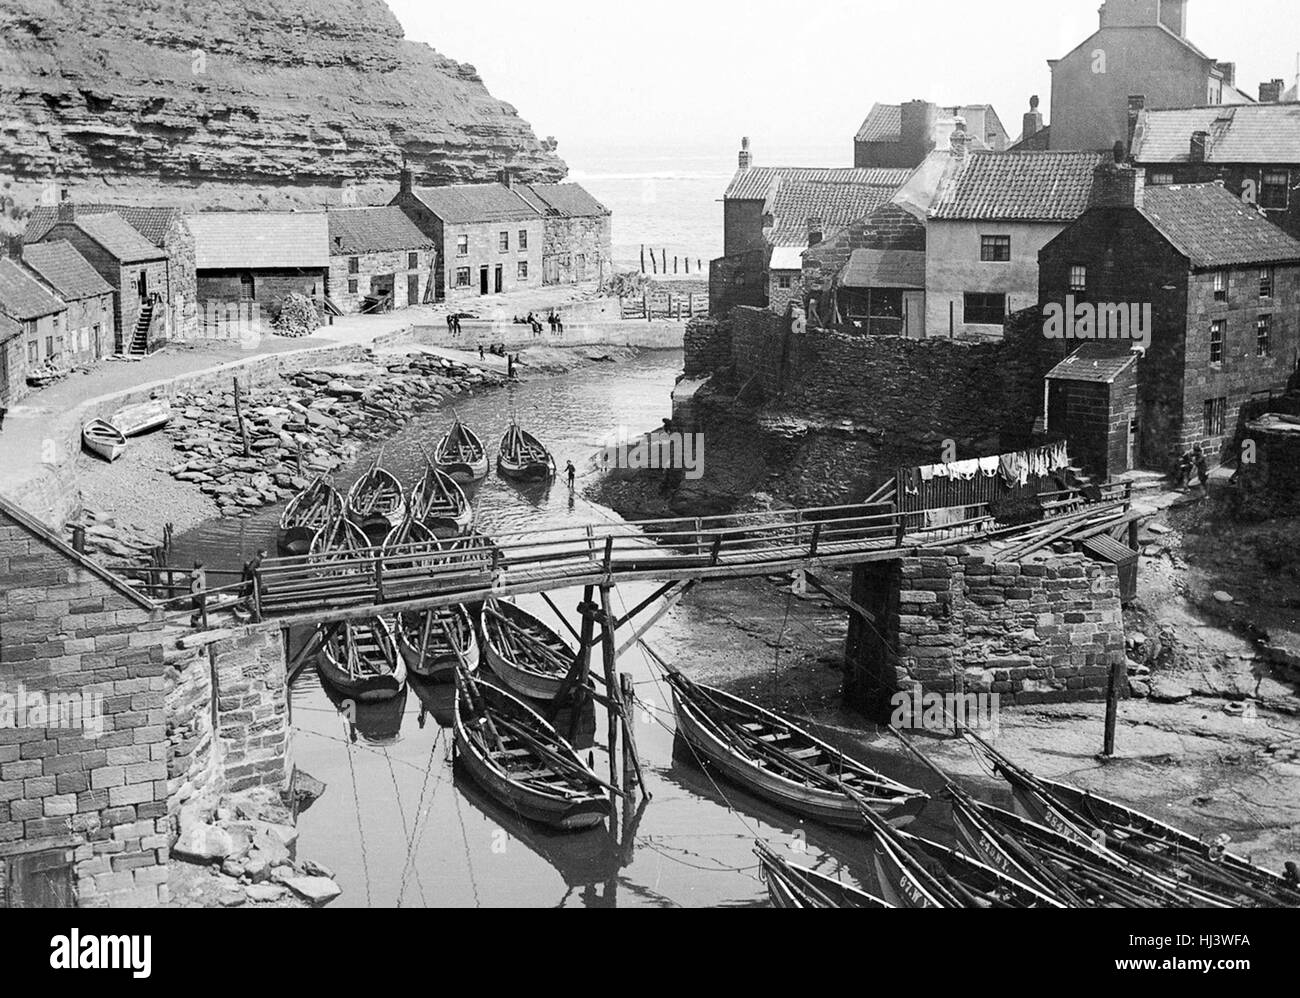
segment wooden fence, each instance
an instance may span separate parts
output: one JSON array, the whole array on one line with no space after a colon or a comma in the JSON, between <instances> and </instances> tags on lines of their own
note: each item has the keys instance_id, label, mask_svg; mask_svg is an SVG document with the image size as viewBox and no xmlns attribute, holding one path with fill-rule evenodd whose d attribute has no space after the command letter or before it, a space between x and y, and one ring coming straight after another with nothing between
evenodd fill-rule
<instances>
[{"instance_id":1,"label":"wooden fence","mask_svg":"<svg viewBox=\"0 0 1300 998\"><path fill-rule=\"evenodd\" d=\"M620 318L625 319L632 319L649 321L653 319L688 320L697 316L708 316L708 299L706 294L675 294L663 292L637 297L620 297Z\"/></svg>"}]
</instances>

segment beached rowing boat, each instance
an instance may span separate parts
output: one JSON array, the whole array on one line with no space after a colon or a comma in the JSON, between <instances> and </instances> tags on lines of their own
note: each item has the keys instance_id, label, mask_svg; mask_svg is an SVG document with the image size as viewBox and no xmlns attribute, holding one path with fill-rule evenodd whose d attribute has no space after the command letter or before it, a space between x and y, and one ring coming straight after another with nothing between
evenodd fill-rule
<instances>
[{"instance_id":1,"label":"beached rowing boat","mask_svg":"<svg viewBox=\"0 0 1300 998\"><path fill-rule=\"evenodd\" d=\"M488 470L488 461L486 449L479 437L457 419L450 431L442 437L435 450L434 461L437 468L458 482L466 483L484 478Z\"/></svg>"},{"instance_id":2,"label":"beached rowing boat","mask_svg":"<svg viewBox=\"0 0 1300 998\"><path fill-rule=\"evenodd\" d=\"M513 422L501 438L497 461L498 472L505 477L527 481L535 481L553 478L555 474L555 460L537 438Z\"/></svg>"},{"instance_id":3,"label":"beached rowing boat","mask_svg":"<svg viewBox=\"0 0 1300 998\"><path fill-rule=\"evenodd\" d=\"M472 672L479 667L480 650L472 619L463 605L416 612L405 612L398 615L396 625L398 649L412 674L436 682L450 682L454 677L455 666L463 655L465 668Z\"/></svg>"},{"instance_id":4,"label":"beached rowing boat","mask_svg":"<svg viewBox=\"0 0 1300 998\"><path fill-rule=\"evenodd\" d=\"M398 653L390 625L380 617L365 620L323 625L328 631L317 660L317 667L323 681L334 687L339 692L359 700L382 700L397 696L406 682L406 663Z\"/></svg>"},{"instance_id":5,"label":"beached rowing boat","mask_svg":"<svg viewBox=\"0 0 1300 998\"><path fill-rule=\"evenodd\" d=\"M696 683L670 667L666 675L671 687L679 734L690 744L701 761L714 766L733 781L761 797L802 816L835 825L857 828L862 825L857 801L845 793L846 787L891 821L902 825L914 818L929 797L926 793L895 781L843 753L779 715L716 688Z\"/></svg>"},{"instance_id":6,"label":"beached rowing boat","mask_svg":"<svg viewBox=\"0 0 1300 998\"><path fill-rule=\"evenodd\" d=\"M759 839L754 850L760 861L760 875L766 885L771 903L775 908L864 908L875 909L894 908L892 904L864 891L817 871L788 862L766 843Z\"/></svg>"},{"instance_id":7,"label":"beached rowing boat","mask_svg":"<svg viewBox=\"0 0 1300 998\"><path fill-rule=\"evenodd\" d=\"M374 546L381 545L390 532L405 519L408 507L403 487L394 475L379 466L378 456L371 468L354 483L347 493L346 509L348 515L358 526Z\"/></svg>"},{"instance_id":8,"label":"beached rowing boat","mask_svg":"<svg viewBox=\"0 0 1300 998\"><path fill-rule=\"evenodd\" d=\"M83 445L87 449L110 463L118 458L126 448L126 437L115 427L103 419L92 419L83 426Z\"/></svg>"},{"instance_id":9,"label":"beached rowing boat","mask_svg":"<svg viewBox=\"0 0 1300 998\"><path fill-rule=\"evenodd\" d=\"M277 553L283 557L304 555L310 552L312 540L320 529L343 516L344 503L342 497L322 476L313 481L292 500L281 515L277 540Z\"/></svg>"},{"instance_id":10,"label":"beached rowing boat","mask_svg":"<svg viewBox=\"0 0 1300 998\"><path fill-rule=\"evenodd\" d=\"M1074 786L1043 778L1015 764L974 733L968 733L968 740L1011 785L1016 804L1035 822L1087 843L1103 842L1107 849L1156 874L1191 884L1242 906L1300 907L1300 885L1226 850L1225 843L1211 843L1125 805Z\"/></svg>"},{"instance_id":11,"label":"beached rowing boat","mask_svg":"<svg viewBox=\"0 0 1300 998\"><path fill-rule=\"evenodd\" d=\"M469 530L473 523L474 511L461 488L453 478L430 463L421 480L411 492L409 518L420 522L431 529L437 536L444 537L456 536Z\"/></svg>"},{"instance_id":12,"label":"beached rowing boat","mask_svg":"<svg viewBox=\"0 0 1300 998\"><path fill-rule=\"evenodd\" d=\"M484 655L491 670L512 690L524 696L542 700L551 700L558 694L574 659L574 652L555 631L531 613L513 603L490 598L483 607L482 628Z\"/></svg>"},{"instance_id":13,"label":"beached rowing boat","mask_svg":"<svg viewBox=\"0 0 1300 998\"><path fill-rule=\"evenodd\" d=\"M513 694L485 682L478 682L461 667L455 671L454 734L457 761L482 789L510 811L522 817L565 831L589 828L601 823L611 810L605 784L583 764L575 749L541 716Z\"/></svg>"},{"instance_id":14,"label":"beached rowing boat","mask_svg":"<svg viewBox=\"0 0 1300 998\"><path fill-rule=\"evenodd\" d=\"M164 398L151 400L126 406L118 410L110 417L109 422L127 437L137 436L165 426L172 419L172 410L170 400Z\"/></svg>"}]
</instances>

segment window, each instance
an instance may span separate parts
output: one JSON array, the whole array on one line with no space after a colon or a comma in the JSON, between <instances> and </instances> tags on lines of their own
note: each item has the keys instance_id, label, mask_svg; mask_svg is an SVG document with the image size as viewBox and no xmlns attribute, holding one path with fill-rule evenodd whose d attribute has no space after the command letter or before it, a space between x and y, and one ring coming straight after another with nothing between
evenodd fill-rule
<instances>
[{"instance_id":1,"label":"window","mask_svg":"<svg viewBox=\"0 0 1300 998\"><path fill-rule=\"evenodd\" d=\"M243 272L240 276L240 301L251 301L255 299L255 288L254 279L251 272ZM349 264L349 272L355 272L352 268L351 263L355 261L355 257Z\"/></svg>"},{"instance_id":2,"label":"window","mask_svg":"<svg viewBox=\"0 0 1300 998\"><path fill-rule=\"evenodd\" d=\"M349 279L347 283L347 289L349 294L354 294L358 293L358 279Z\"/></svg>"},{"instance_id":3,"label":"window","mask_svg":"<svg viewBox=\"0 0 1300 998\"><path fill-rule=\"evenodd\" d=\"M1268 357L1270 353L1270 347L1272 318L1270 314L1259 315L1256 324L1256 357Z\"/></svg>"},{"instance_id":4,"label":"window","mask_svg":"<svg viewBox=\"0 0 1300 998\"><path fill-rule=\"evenodd\" d=\"M1210 437L1221 436L1225 433L1226 421L1226 397L1207 399L1204 403L1204 434Z\"/></svg>"},{"instance_id":5,"label":"window","mask_svg":"<svg viewBox=\"0 0 1300 998\"><path fill-rule=\"evenodd\" d=\"M457 238L457 256L467 256L469 252L469 239L468 235L459 235Z\"/></svg>"},{"instance_id":6,"label":"window","mask_svg":"<svg viewBox=\"0 0 1300 998\"><path fill-rule=\"evenodd\" d=\"M39 351L39 342L31 339L28 343L28 363L31 365L38 363L40 358Z\"/></svg>"},{"instance_id":7,"label":"window","mask_svg":"<svg viewBox=\"0 0 1300 998\"><path fill-rule=\"evenodd\" d=\"M1216 271L1213 276L1213 286L1214 300L1217 302L1226 302L1228 298L1228 285L1226 272L1222 271Z\"/></svg>"},{"instance_id":8,"label":"window","mask_svg":"<svg viewBox=\"0 0 1300 998\"><path fill-rule=\"evenodd\" d=\"M1275 272L1273 267L1262 267L1260 271L1260 285L1259 296L1261 299L1272 298L1274 294L1274 276Z\"/></svg>"},{"instance_id":9,"label":"window","mask_svg":"<svg viewBox=\"0 0 1300 998\"><path fill-rule=\"evenodd\" d=\"M1077 292L1086 292L1087 288L1087 270L1086 266L1080 265L1075 265L1070 267L1070 290Z\"/></svg>"},{"instance_id":10,"label":"window","mask_svg":"<svg viewBox=\"0 0 1300 998\"><path fill-rule=\"evenodd\" d=\"M783 290L789 290L792 286L792 278L788 275L778 275L778 287Z\"/></svg>"},{"instance_id":11,"label":"window","mask_svg":"<svg viewBox=\"0 0 1300 998\"><path fill-rule=\"evenodd\" d=\"M1009 236L994 235L981 237L981 260L991 262L1009 262L1011 258L1011 244Z\"/></svg>"},{"instance_id":12,"label":"window","mask_svg":"<svg viewBox=\"0 0 1300 998\"><path fill-rule=\"evenodd\" d=\"M1006 296L1000 293L965 293L964 298L964 322L972 324L1004 325L1006 314Z\"/></svg>"},{"instance_id":13,"label":"window","mask_svg":"<svg viewBox=\"0 0 1300 998\"><path fill-rule=\"evenodd\" d=\"M359 274L359 258L354 256L355 257L349 257L348 262L348 274Z\"/></svg>"},{"instance_id":14,"label":"window","mask_svg":"<svg viewBox=\"0 0 1300 998\"><path fill-rule=\"evenodd\" d=\"M1285 171L1264 171L1259 196L1259 207L1270 209L1284 209L1288 206L1289 184L1289 173Z\"/></svg>"},{"instance_id":15,"label":"window","mask_svg":"<svg viewBox=\"0 0 1300 998\"><path fill-rule=\"evenodd\" d=\"M518 231L518 248L522 251L528 249L528 233L526 229L522 229Z\"/></svg>"},{"instance_id":16,"label":"window","mask_svg":"<svg viewBox=\"0 0 1300 998\"><path fill-rule=\"evenodd\" d=\"M469 287L471 282L471 270L467 267L456 269L456 274L455 287Z\"/></svg>"},{"instance_id":17,"label":"window","mask_svg":"<svg viewBox=\"0 0 1300 998\"><path fill-rule=\"evenodd\" d=\"M419 256L418 252L408 252L407 269L417 269L419 266Z\"/></svg>"},{"instance_id":18,"label":"window","mask_svg":"<svg viewBox=\"0 0 1300 998\"><path fill-rule=\"evenodd\" d=\"M499 252L509 252L509 235L508 231L503 231L499 233Z\"/></svg>"},{"instance_id":19,"label":"window","mask_svg":"<svg viewBox=\"0 0 1300 998\"><path fill-rule=\"evenodd\" d=\"M1219 320L1211 323L1209 345L1209 359L1211 363L1222 363L1224 350L1224 339L1225 321Z\"/></svg>"},{"instance_id":20,"label":"window","mask_svg":"<svg viewBox=\"0 0 1300 998\"><path fill-rule=\"evenodd\" d=\"M1174 182L1174 175L1169 172L1157 172L1150 174L1148 183L1153 186L1171 186Z\"/></svg>"},{"instance_id":21,"label":"window","mask_svg":"<svg viewBox=\"0 0 1300 998\"><path fill-rule=\"evenodd\" d=\"M45 355L47 359L54 357L54 338L51 336L45 336Z\"/></svg>"},{"instance_id":22,"label":"window","mask_svg":"<svg viewBox=\"0 0 1300 998\"><path fill-rule=\"evenodd\" d=\"M517 261L517 276L519 281L526 281L528 278L528 262L524 260Z\"/></svg>"}]
</instances>

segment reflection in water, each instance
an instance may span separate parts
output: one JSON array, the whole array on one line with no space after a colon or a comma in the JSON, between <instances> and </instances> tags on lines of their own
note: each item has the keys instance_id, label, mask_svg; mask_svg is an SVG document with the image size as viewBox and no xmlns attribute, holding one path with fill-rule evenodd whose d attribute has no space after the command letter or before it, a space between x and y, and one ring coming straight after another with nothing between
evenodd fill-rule
<instances>
[{"instance_id":1,"label":"reflection in water","mask_svg":"<svg viewBox=\"0 0 1300 998\"><path fill-rule=\"evenodd\" d=\"M324 795L300 817L299 853L332 868L345 892L335 904L363 906L753 906L767 903L752 845L757 836L797 851L796 861L871 888L868 841L858 834L806 825L700 770L692 760L675 754L669 693L638 648L619 658L618 669L633 675L638 701L632 717L651 799L630 815L620 805L615 827L565 835L527 824L489 798L452 766L451 687L409 682L409 695L388 704L362 705L351 715L325 693L312 668L302 669L292 685L293 763L328 785ZM659 426L669 411L669 394L681 365L681 353L664 353L457 401L456 414L494 446L513 415L543 438L561 467L570 459L584 474L601 442L623 425L632 433ZM565 483L512 484L493 473L466 491L476 510L478 528L489 535L610 520L614 514L571 493ZM279 511L266 509L248 520L214 522L177 539L175 558L203 557L212 565L237 565L273 535ZM384 446L384 464L409 487L425 469L422 448L431 449L453 418L450 412L423 415ZM584 709L576 743L601 776L609 770L607 754L592 745L605 720ZM615 612L622 614L655 591L656 583L628 583L614 591ZM522 596L518 602L562 633L569 633L541 596ZM550 593L557 607L577 626L580 588ZM373 449L336 483L342 489L366 469ZM667 617L655 625L659 634L683 625ZM571 720L561 714L555 727L567 733Z\"/></svg>"}]
</instances>

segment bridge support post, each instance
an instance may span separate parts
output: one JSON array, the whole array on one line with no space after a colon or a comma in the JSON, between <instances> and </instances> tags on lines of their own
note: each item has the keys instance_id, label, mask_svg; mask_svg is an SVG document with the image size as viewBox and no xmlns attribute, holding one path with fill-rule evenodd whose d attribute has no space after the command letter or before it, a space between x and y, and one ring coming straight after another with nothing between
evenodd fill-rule
<instances>
[{"instance_id":1,"label":"bridge support post","mask_svg":"<svg viewBox=\"0 0 1300 998\"><path fill-rule=\"evenodd\" d=\"M609 783L616 788L620 786L618 745L619 725L622 714L622 705L619 682L615 669L616 663L615 639L610 598L611 586L604 584L600 586L601 606L604 622L602 633L603 666L607 695L609 702L607 706L608 720L607 728L609 760ZM617 794L611 790L611 807L617 809Z\"/></svg>"}]
</instances>

